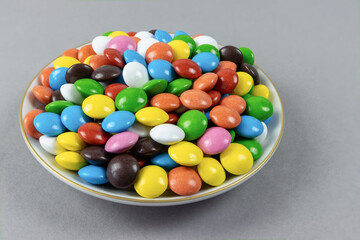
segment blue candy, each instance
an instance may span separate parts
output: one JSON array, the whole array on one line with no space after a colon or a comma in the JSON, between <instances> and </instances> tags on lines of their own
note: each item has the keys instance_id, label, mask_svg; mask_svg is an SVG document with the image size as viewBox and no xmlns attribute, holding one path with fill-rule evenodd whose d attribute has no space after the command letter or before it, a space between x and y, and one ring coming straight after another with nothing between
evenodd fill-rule
<instances>
[{"instance_id":1,"label":"blue candy","mask_svg":"<svg viewBox=\"0 0 360 240\"><path fill-rule=\"evenodd\" d=\"M208 120L210 120L210 111L205 111L205 115Z\"/></svg>"},{"instance_id":2,"label":"blue candy","mask_svg":"<svg viewBox=\"0 0 360 240\"><path fill-rule=\"evenodd\" d=\"M272 118L272 116L270 116L270 117L264 120L263 122L267 125L268 125L268 124Z\"/></svg>"},{"instance_id":3,"label":"blue candy","mask_svg":"<svg viewBox=\"0 0 360 240\"><path fill-rule=\"evenodd\" d=\"M66 130L65 126L62 124L60 115L55 113L49 112L43 112L45 113L41 113L35 117L33 123L36 129L41 133L45 135L53 137L58 135L62 133Z\"/></svg>"},{"instance_id":4,"label":"blue candy","mask_svg":"<svg viewBox=\"0 0 360 240\"><path fill-rule=\"evenodd\" d=\"M150 62L148 66L148 71L150 75L153 79L164 79L168 82L170 82L176 78L176 73L174 68L170 62L161 59L157 59Z\"/></svg>"},{"instance_id":5,"label":"blue candy","mask_svg":"<svg viewBox=\"0 0 360 240\"><path fill-rule=\"evenodd\" d=\"M126 130L131 126L132 126L135 121L135 115L132 113L128 111L117 111L110 114L103 120L102 124L102 128L106 131L110 133L117 133L122 132Z\"/></svg>"},{"instance_id":6,"label":"blue candy","mask_svg":"<svg viewBox=\"0 0 360 240\"><path fill-rule=\"evenodd\" d=\"M158 41L166 43L170 42L172 39L171 35L165 31L161 30L157 30L154 35L155 35L155 37Z\"/></svg>"},{"instance_id":7,"label":"blue candy","mask_svg":"<svg viewBox=\"0 0 360 240\"><path fill-rule=\"evenodd\" d=\"M112 81L111 83L120 83L126 85L127 85L124 80L123 76L123 72L122 70L120 76Z\"/></svg>"},{"instance_id":8,"label":"blue candy","mask_svg":"<svg viewBox=\"0 0 360 240\"><path fill-rule=\"evenodd\" d=\"M49 77L49 84L53 91L54 90L59 90L61 86L67 83L65 77L66 72L68 68L64 67L60 67L62 68L58 68L52 71Z\"/></svg>"},{"instance_id":9,"label":"blue candy","mask_svg":"<svg viewBox=\"0 0 360 240\"><path fill-rule=\"evenodd\" d=\"M106 176L106 170L104 167L93 165L89 165L82 168L78 171L78 175L85 181L91 184L98 185L104 184L108 182L108 180Z\"/></svg>"},{"instance_id":10,"label":"blue candy","mask_svg":"<svg viewBox=\"0 0 360 240\"><path fill-rule=\"evenodd\" d=\"M202 52L197 54L191 59L199 65L203 73L210 72L214 70L218 65L219 64L219 60L217 56L212 53L208 52Z\"/></svg>"},{"instance_id":11,"label":"blue candy","mask_svg":"<svg viewBox=\"0 0 360 240\"><path fill-rule=\"evenodd\" d=\"M263 125L259 120L254 117L247 115L242 115L240 124L235 128L235 132L242 137L249 138L253 138L258 136L261 135L264 130L264 126Z\"/></svg>"},{"instance_id":12,"label":"blue candy","mask_svg":"<svg viewBox=\"0 0 360 240\"><path fill-rule=\"evenodd\" d=\"M168 153L162 153L158 155L157 155L151 159L151 163L155 165L159 166L165 169L166 170L170 170L176 167L181 166L173 160L169 155Z\"/></svg>"},{"instance_id":13,"label":"blue candy","mask_svg":"<svg viewBox=\"0 0 360 240\"><path fill-rule=\"evenodd\" d=\"M228 94L223 94L221 97L222 100L224 98L230 95Z\"/></svg>"},{"instance_id":14,"label":"blue candy","mask_svg":"<svg viewBox=\"0 0 360 240\"><path fill-rule=\"evenodd\" d=\"M62 111L61 116L61 121L65 127L69 130L73 132L77 132L79 127L84 124L88 122L92 122L94 120L93 119L87 116L83 111L81 106L75 105L76 106L71 106L67 107Z\"/></svg>"},{"instance_id":15,"label":"blue candy","mask_svg":"<svg viewBox=\"0 0 360 240\"><path fill-rule=\"evenodd\" d=\"M147 69L147 64L144 58L137 52L133 50L126 50L124 53L124 59L126 63L126 64L132 62L136 62L140 63L146 67Z\"/></svg>"},{"instance_id":16,"label":"blue candy","mask_svg":"<svg viewBox=\"0 0 360 240\"><path fill-rule=\"evenodd\" d=\"M189 36L186 32L182 31L176 31L174 35L174 37L178 36L179 35L185 35Z\"/></svg>"}]
</instances>

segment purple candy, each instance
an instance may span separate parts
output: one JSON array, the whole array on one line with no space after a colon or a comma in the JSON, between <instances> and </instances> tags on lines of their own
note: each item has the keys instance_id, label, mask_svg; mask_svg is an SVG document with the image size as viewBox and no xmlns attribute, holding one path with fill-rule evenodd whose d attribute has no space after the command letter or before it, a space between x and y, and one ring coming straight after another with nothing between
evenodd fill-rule
<instances>
[{"instance_id":1,"label":"purple candy","mask_svg":"<svg viewBox=\"0 0 360 240\"><path fill-rule=\"evenodd\" d=\"M212 155L221 153L222 152L230 145L231 141L231 136L229 132L225 128L219 127L212 127L208 129L207 129L203 135L199 139L197 143L198 147L206 154Z\"/></svg>"},{"instance_id":2,"label":"purple candy","mask_svg":"<svg viewBox=\"0 0 360 240\"><path fill-rule=\"evenodd\" d=\"M132 50L136 51L137 46L135 41L130 37L126 36L118 36L111 39L107 46L107 48L112 48L120 51L123 55L126 50Z\"/></svg>"},{"instance_id":3,"label":"purple candy","mask_svg":"<svg viewBox=\"0 0 360 240\"><path fill-rule=\"evenodd\" d=\"M133 147L137 142L139 138L138 134L129 131L125 131L114 135L111 137L109 139L106 143L105 148L106 151L112 153L120 153L125 152Z\"/></svg>"}]
</instances>

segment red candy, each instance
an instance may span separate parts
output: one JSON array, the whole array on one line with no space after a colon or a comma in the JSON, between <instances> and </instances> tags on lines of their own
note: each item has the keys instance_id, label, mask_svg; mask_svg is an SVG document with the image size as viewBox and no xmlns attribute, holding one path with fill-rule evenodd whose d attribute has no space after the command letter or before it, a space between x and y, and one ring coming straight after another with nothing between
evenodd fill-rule
<instances>
[{"instance_id":1,"label":"red candy","mask_svg":"<svg viewBox=\"0 0 360 240\"><path fill-rule=\"evenodd\" d=\"M104 145L110 137L110 134L104 131L99 123L90 122L84 124L79 127L78 132L79 135L82 140L91 145Z\"/></svg>"},{"instance_id":2,"label":"red candy","mask_svg":"<svg viewBox=\"0 0 360 240\"><path fill-rule=\"evenodd\" d=\"M125 64L125 62L122 53L115 49L111 48L107 48L104 50L104 54L109 61L111 65L117 66L121 68L123 68Z\"/></svg>"},{"instance_id":3,"label":"red candy","mask_svg":"<svg viewBox=\"0 0 360 240\"><path fill-rule=\"evenodd\" d=\"M175 113L168 113L169 117L169 120L165 123L176 124L179 118L179 116Z\"/></svg>"},{"instance_id":4,"label":"red candy","mask_svg":"<svg viewBox=\"0 0 360 240\"><path fill-rule=\"evenodd\" d=\"M206 92L211 90L215 85L218 79L218 78L217 74L213 73L206 73L202 75L199 78L194 81L192 88L195 89L201 90Z\"/></svg>"},{"instance_id":5,"label":"red candy","mask_svg":"<svg viewBox=\"0 0 360 240\"><path fill-rule=\"evenodd\" d=\"M196 63L190 59L181 59L174 61L172 64L175 70L178 75L184 78L193 79L200 77L202 72L200 66Z\"/></svg>"},{"instance_id":6,"label":"red candy","mask_svg":"<svg viewBox=\"0 0 360 240\"><path fill-rule=\"evenodd\" d=\"M215 106L210 112L210 118L215 125L228 129L236 128L235 127L240 124L241 118L239 113L233 109L226 107L228 106L218 105L220 106Z\"/></svg>"},{"instance_id":7,"label":"red candy","mask_svg":"<svg viewBox=\"0 0 360 240\"><path fill-rule=\"evenodd\" d=\"M49 87L50 89L49 78L49 77L51 73L55 68L51 67L47 67L49 68L44 68L41 72L39 77L40 79L41 84L46 87Z\"/></svg>"},{"instance_id":8,"label":"red candy","mask_svg":"<svg viewBox=\"0 0 360 240\"><path fill-rule=\"evenodd\" d=\"M196 193L201 189L202 183L201 179L196 171L191 168L182 166L172 169L169 173L169 186L172 191L177 194L186 196L187 195L191 195Z\"/></svg>"},{"instance_id":9,"label":"red candy","mask_svg":"<svg viewBox=\"0 0 360 240\"><path fill-rule=\"evenodd\" d=\"M37 100L38 100L42 103L47 104L51 102L52 100L52 96L53 90L51 88L44 86L38 85L40 86L35 86L32 90L32 92Z\"/></svg>"},{"instance_id":10,"label":"red candy","mask_svg":"<svg viewBox=\"0 0 360 240\"><path fill-rule=\"evenodd\" d=\"M104 94L109 97L113 99L114 101L115 99L119 92L120 92L124 89L128 87L127 86L123 84L119 83L115 83L108 85L105 89L105 90Z\"/></svg>"},{"instance_id":11,"label":"red candy","mask_svg":"<svg viewBox=\"0 0 360 240\"><path fill-rule=\"evenodd\" d=\"M238 76L236 72L236 71L226 68L228 69L224 69L220 70L217 74L218 76L218 80L216 84L214 89L219 91L222 94L227 94L233 91L233 90L236 86L238 82Z\"/></svg>"},{"instance_id":12,"label":"red candy","mask_svg":"<svg viewBox=\"0 0 360 240\"><path fill-rule=\"evenodd\" d=\"M33 109L25 115L24 120L24 128L27 134L37 139L41 137L43 135L39 132L38 132L33 123L35 117L39 114L44 112L43 110L37 109Z\"/></svg>"},{"instance_id":13,"label":"red candy","mask_svg":"<svg viewBox=\"0 0 360 240\"><path fill-rule=\"evenodd\" d=\"M211 97L212 101L212 103L211 107L214 107L215 106L220 102L221 98L221 93L219 91L213 90L206 93Z\"/></svg>"},{"instance_id":14,"label":"red candy","mask_svg":"<svg viewBox=\"0 0 360 240\"><path fill-rule=\"evenodd\" d=\"M147 50L145 55L145 59L147 63L149 63L154 60L158 59L162 59L167 61L171 63L173 59L174 55L173 49L167 44L162 42L158 42L150 46Z\"/></svg>"},{"instance_id":15,"label":"red candy","mask_svg":"<svg viewBox=\"0 0 360 240\"><path fill-rule=\"evenodd\" d=\"M186 107L190 109L203 110L209 108L212 104L212 100L210 96L205 92L200 90L194 89L190 89L192 90L188 90L181 94L180 99L182 104Z\"/></svg>"}]
</instances>

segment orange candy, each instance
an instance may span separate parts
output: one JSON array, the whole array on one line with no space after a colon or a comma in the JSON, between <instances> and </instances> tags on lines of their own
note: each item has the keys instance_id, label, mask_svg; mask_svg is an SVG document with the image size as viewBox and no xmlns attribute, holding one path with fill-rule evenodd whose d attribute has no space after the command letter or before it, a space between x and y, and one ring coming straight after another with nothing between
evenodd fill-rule
<instances>
[{"instance_id":1,"label":"orange candy","mask_svg":"<svg viewBox=\"0 0 360 240\"><path fill-rule=\"evenodd\" d=\"M136 45L141 39L137 37L131 36L130 37L135 41Z\"/></svg>"},{"instance_id":2,"label":"orange candy","mask_svg":"<svg viewBox=\"0 0 360 240\"><path fill-rule=\"evenodd\" d=\"M202 183L201 179L196 171L191 168L187 167L182 166L172 169L169 173L169 178L168 176L169 185L170 189L175 193L179 195L183 195L183 196L195 194L196 193L201 189Z\"/></svg>"},{"instance_id":3,"label":"orange candy","mask_svg":"<svg viewBox=\"0 0 360 240\"><path fill-rule=\"evenodd\" d=\"M126 33L131 37L132 36L136 36L134 35L138 32L130 32Z\"/></svg>"},{"instance_id":4,"label":"orange candy","mask_svg":"<svg viewBox=\"0 0 360 240\"><path fill-rule=\"evenodd\" d=\"M199 34L192 36L193 39L200 36L203 36L203 34Z\"/></svg>"},{"instance_id":5,"label":"orange candy","mask_svg":"<svg viewBox=\"0 0 360 240\"><path fill-rule=\"evenodd\" d=\"M173 49L167 44L163 42L159 42L150 46L146 52L145 57L146 62L149 63L154 60L158 59L162 59L167 61L171 63L173 59L174 55Z\"/></svg>"},{"instance_id":6,"label":"orange candy","mask_svg":"<svg viewBox=\"0 0 360 240\"><path fill-rule=\"evenodd\" d=\"M25 115L23 123L24 123L24 128L27 134L37 139L41 137L44 134L42 134L39 132L38 132L33 123L35 117L39 114L44 112L44 111L39 109L35 109L33 110L32 110Z\"/></svg>"},{"instance_id":7,"label":"orange candy","mask_svg":"<svg viewBox=\"0 0 360 240\"><path fill-rule=\"evenodd\" d=\"M191 89L186 91L181 94L180 99L182 104L189 109L202 110L209 108L212 104L212 100L210 96L205 92L200 90L195 89Z\"/></svg>"},{"instance_id":8,"label":"orange candy","mask_svg":"<svg viewBox=\"0 0 360 240\"><path fill-rule=\"evenodd\" d=\"M89 65L95 70L101 66L106 65L111 65L111 64L107 57L102 55L95 55L91 57L89 61Z\"/></svg>"},{"instance_id":9,"label":"orange candy","mask_svg":"<svg viewBox=\"0 0 360 240\"><path fill-rule=\"evenodd\" d=\"M223 69L224 69L228 68L233 70L235 71L237 70L237 66L234 62L228 61L220 61L217 67L213 72L216 73Z\"/></svg>"},{"instance_id":10,"label":"orange candy","mask_svg":"<svg viewBox=\"0 0 360 240\"><path fill-rule=\"evenodd\" d=\"M150 104L151 106L163 109L164 111L169 112L174 111L180 107L181 105L180 99L176 95L168 93L161 93L156 95L151 99Z\"/></svg>"},{"instance_id":11,"label":"orange candy","mask_svg":"<svg viewBox=\"0 0 360 240\"><path fill-rule=\"evenodd\" d=\"M40 77L40 81L43 86L48 87L50 88L49 79L49 77L51 73L55 68L51 67L50 67L43 69L40 74L39 79Z\"/></svg>"},{"instance_id":12,"label":"orange candy","mask_svg":"<svg viewBox=\"0 0 360 240\"><path fill-rule=\"evenodd\" d=\"M77 59L82 63L84 62L87 57L94 55L96 55L96 54L91 45L86 45L82 47L81 47L78 52L78 56Z\"/></svg>"},{"instance_id":13,"label":"orange candy","mask_svg":"<svg viewBox=\"0 0 360 240\"><path fill-rule=\"evenodd\" d=\"M47 104L51 102L52 95L53 91L51 88L39 85L40 86L35 86L32 90L32 92L37 100L38 100L42 103Z\"/></svg>"},{"instance_id":14,"label":"orange candy","mask_svg":"<svg viewBox=\"0 0 360 240\"><path fill-rule=\"evenodd\" d=\"M213 108L210 112L210 118L214 124L215 124L220 127L227 128L225 129L230 129L234 128L240 124L241 118L239 113L233 109L230 108L226 106L220 105L218 105Z\"/></svg>"},{"instance_id":15,"label":"orange candy","mask_svg":"<svg viewBox=\"0 0 360 240\"><path fill-rule=\"evenodd\" d=\"M78 59L78 54L79 50L75 48L71 48L69 49L64 52L63 52L62 56L67 56L72 57L76 59Z\"/></svg>"},{"instance_id":16,"label":"orange candy","mask_svg":"<svg viewBox=\"0 0 360 240\"><path fill-rule=\"evenodd\" d=\"M206 73L202 75L196 80L195 80L192 87L195 89L201 90L206 92L211 90L215 85L218 79L218 78L217 74L213 73Z\"/></svg>"},{"instance_id":17,"label":"orange candy","mask_svg":"<svg viewBox=\"0 0 360 240\"><path fill-rule=\"evenodd\" d=\"M240 114L241 114L245 111L246 105L246 104L245 100L241 97L237 95L230 95L226 97L222 99L221 98L220 105L223 105L235 110L236 111Z\"/></svg>"}]
</instances>

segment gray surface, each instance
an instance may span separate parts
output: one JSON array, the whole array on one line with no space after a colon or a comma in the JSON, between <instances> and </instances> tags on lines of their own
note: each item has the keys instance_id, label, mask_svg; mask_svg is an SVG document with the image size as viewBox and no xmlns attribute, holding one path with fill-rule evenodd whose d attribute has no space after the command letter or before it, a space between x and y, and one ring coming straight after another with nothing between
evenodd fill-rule
<instances>
[{"instance_id":1,"label":"gray surface","mask_svg":"<svg viewBox=\"0 0 360 240\"><path fill-rule=\"evenodd\" d=\"M34 0L30 1L9 1L0 3L1 35L0 42L1 90L1 220L3 239L142 239L358 239L360 234L359 224L360 218L360 164L358 150L360 143L358 123L360 119L359 44L359 6L358 1L228 1L97 1L65 1L61 3ZM184 206L160 208L133 207L104 201L80 192L62 183L41 167L27 149L20 133L18 119L20 100L29 81L43 66L64 50L91 40L96 35L112 29L135 31L150 29L155 27L172 31L180 29L192 34L204 33L215 37L219 42L252 48L256 55L256 61L274 81L284 102L286 123L283 140L270 162L254 177L234 190L213 199Z\"/></svg>"}]
</instances>

